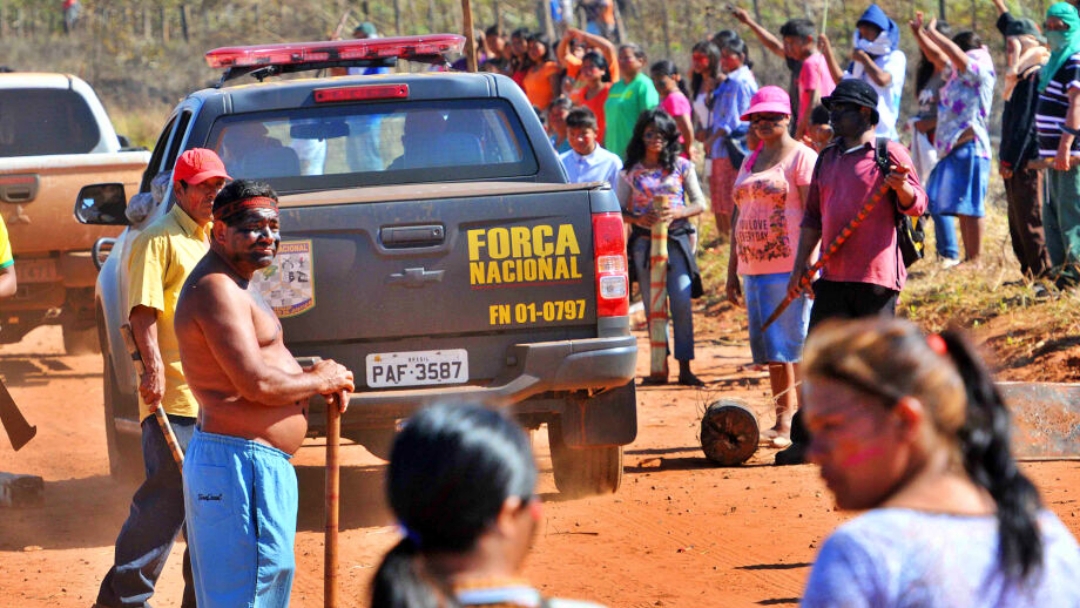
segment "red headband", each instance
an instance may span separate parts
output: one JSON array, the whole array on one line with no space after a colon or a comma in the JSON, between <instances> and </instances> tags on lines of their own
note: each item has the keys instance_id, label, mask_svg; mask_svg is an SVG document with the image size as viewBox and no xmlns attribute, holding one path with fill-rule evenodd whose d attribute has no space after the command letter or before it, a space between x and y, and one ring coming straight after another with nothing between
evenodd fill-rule
<instances>
[{"instance_id":1,"label":"red headband","mask_svg":"<svg viewBox=\"0 0 1080 608\"><path fill-rule=\"evenodd\" d=\"M248 210L263 209L278 210L278 202L271 198L260 196L237 200L213 209L214 220L226 223L237 215Z\"/></svg>"}]
</instances>

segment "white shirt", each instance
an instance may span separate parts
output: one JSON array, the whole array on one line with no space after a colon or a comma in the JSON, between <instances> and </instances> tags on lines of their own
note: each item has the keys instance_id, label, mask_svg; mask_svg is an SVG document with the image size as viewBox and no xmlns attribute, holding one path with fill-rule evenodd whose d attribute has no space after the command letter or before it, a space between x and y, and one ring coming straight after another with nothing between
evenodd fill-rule
<instances>
[{"instance_id":1,"label":"white shirt","mask_svg":"<svg viewBox=\"0 0 1080 608\"><path fill-rule=\"evenodd\" d=\"M572 183L606 182L615 190L619 172L624 168L620 157L597 144L591 155L582 156L573 150L560 154L560 159Z\"/></svg>"},{"instance_id":2,"label":"white shirt","mask_svg":"<svg viewBox=\"0 0 1080 608\"><path fill-rule=\"evenodd\" d=\"M906 73L906 56L901 50L894 50L887 54L873 57L875 65L891 75L891 83L886 86L880 86L866 73L865 68L860 62L853 62L842 78L854 78L862 80L872 86L879 95L877 107L879 115L879 121L876 127L876 134L894 140L899 139L896 127Z\"/></svg>"}]
</instances>

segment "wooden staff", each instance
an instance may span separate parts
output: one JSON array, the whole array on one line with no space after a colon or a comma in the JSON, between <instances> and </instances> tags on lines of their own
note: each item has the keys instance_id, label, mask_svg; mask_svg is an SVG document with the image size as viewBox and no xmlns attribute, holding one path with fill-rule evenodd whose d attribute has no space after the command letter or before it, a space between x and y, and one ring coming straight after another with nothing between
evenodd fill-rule
<instances>
[{"instance_id":1,"label":"wooden staff","mask_svg":"<svg viewBox=\"0 0 1080 608\"><path fill-rule=\"evenodd\" d=\"M669 318L667 284L668 250L668 223L660 218L651 228L650 265L650 303L649 312L651 376L668 378L667 356L667 330ZM653 196L653 207L658 214L662 214L669 204L665 196Z\"/></svg>"},{"instance_id":2,"label":"wooden staff","mask_svg":"<svg viewBox=\"0 0 1080 608\"><path fill-rule=\"evenodd\" d=\"M780 317L786 308L803 292L810 288L813 277L835 253L850 237L854 230L863 222L870 212L885 196L890 188L884 180L881 185L847 225L841 230L839 234L812 266L803 273L799 283L793 290L789 291L785 298L765 321L762 326L762 332ZM898 172L905 173L909 171L909 167L899 166L894 169Z\"/></svg>"},{"instance_id":3,"label":"wooden staff","mask_svg":"<svg viewBox=\"0 0 1080 608\"><path fill-rule=\"evenodd\" d=\"M347 393L343 390L326 401L326 446L325 513L324 608L336 608L338 604L337 593L340 474L339 448L340 442L340 416L347 403Z\"/></svg>"},{"instance_id":4,"label":"wooden staff","mask_svg":"<svg viewBox=\"0 0 1080 608\"><path fill-rule=\"evenodd\" d=\"M463 24L465 30L466 44L466 53L467 71L474 73L478 71L478 60L476 56L476 44L472 13L470 0L462 0Z\"/></svg>"},{"instance_id":5,"label":"wooden staff","mask_svg":"<svg viewBox=\"0 0 1080 608\"><path fill-rule=\"evenodd\" d=\"M182 473L184 456L163 406L159 403L153 414L163 434L174 460ZM133 331L129 324L125 324L120 327L121 336L132 362L138 378L145 373L144 361L134 338Z\"/></svg>"}]
</instances>

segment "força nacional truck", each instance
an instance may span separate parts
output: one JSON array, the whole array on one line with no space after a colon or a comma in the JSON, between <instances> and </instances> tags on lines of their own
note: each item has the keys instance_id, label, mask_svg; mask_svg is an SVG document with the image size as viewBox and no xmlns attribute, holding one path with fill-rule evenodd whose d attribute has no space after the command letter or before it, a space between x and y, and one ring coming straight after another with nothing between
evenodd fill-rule
<instances>
[{"instance_id":1,"label":"for\u00e7a nacional truck","mask_svg":"<svg viewBox=\"0 0 1080 608\"><path fill-rule=\"evenodd\" d=\"M570 494L614 493L622 480L623 447L636 437L635 367L637 348L628 317L628 283L624 227L618 203L607 184L571 184L527 99L515 84L504 76L430 71L426 64L446 65L446 54L461 51L462 36L430 36L224 48L207 53L209 65L225 70L221 85L192 93L169 115L139 189L145 193L155 175L170 171L179 153L194 146L217 150L232 177L267 181L280 195L282 242L275 263L257 274L253 282L280 317L287 347L298 357L329 357L354 370L358 386L342 419L342 433L385 459L397 424L424 404L471 401L509 410L529 429L547 425L556 485ZM170 204L167 196L161 207L141 224L128 227L106 260L97 284L96 301L105 365L106 426L113 470L138 462L137 383L117 329L125 322L126 242ZM92 221L123 205L128 192L117 183L87 187L77 200L76 212ZM423 72L277 79L278 74L338 67L393 66L399 62L422 66ZM323 433L325 404L312 403L310 434ZM228 86L247 74L259 81Z\"/></svg>"}]
</instances>

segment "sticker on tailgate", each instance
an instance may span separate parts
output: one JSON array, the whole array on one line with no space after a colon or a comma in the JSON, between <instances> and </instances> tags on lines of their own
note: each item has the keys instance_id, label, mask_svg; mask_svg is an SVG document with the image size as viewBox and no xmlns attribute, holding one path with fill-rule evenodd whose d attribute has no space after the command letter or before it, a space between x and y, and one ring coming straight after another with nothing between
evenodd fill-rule
<instances>
[{"instance_id":1,"label":"sticker on tailgate","mask_svg":"<svg viewBox=\"0 0 1080 608\"><path fill-rule=\"evenodd\" d=\"M519 226L473 229L467 231L467 240L470 284L473 289L500 287L515 287L524 285L577 283L583 280L581 261L581 250L573 224Z\"/></svg>"},{"instance_id":2,"label":"sticker on tailgate","mask_svg":"<svg viewBox=\"0 0 1080 608\"><path fill-rule=\"evenodd\" d=\"M315 304L312 256L312 240L296 241L282 242L276 257L271 265L257 271L253 278L253 287L258 290L280 319L295 316L314 308Z\"/></svg>"}]
</instances>

